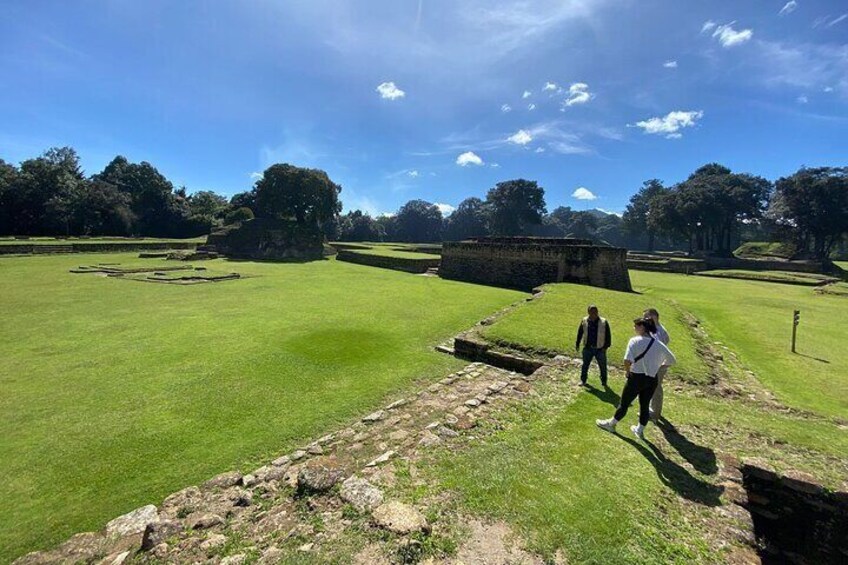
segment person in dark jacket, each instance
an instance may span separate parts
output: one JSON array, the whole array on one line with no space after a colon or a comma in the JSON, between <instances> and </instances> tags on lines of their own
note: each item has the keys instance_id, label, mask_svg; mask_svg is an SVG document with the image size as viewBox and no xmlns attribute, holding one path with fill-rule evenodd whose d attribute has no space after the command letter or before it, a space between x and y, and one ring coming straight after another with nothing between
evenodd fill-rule
<instances>
[{"instance_id":1,"label":"person in dark jacket","mask_svg":"<svg viewBox=\"0 0 848 565\"><path fill-rule=\"evenodd\" d=\"M581 320L578 330L575 348L578 352L582 349L581 387L587 384L589 366L594 358L597 362L599 367L602 386L607 387L607 363L606 352L612 342L610 326L607 320L599 316L598 308L594 305L590 305L587 310L588 315Z\"/></svg>"}]
</instances>

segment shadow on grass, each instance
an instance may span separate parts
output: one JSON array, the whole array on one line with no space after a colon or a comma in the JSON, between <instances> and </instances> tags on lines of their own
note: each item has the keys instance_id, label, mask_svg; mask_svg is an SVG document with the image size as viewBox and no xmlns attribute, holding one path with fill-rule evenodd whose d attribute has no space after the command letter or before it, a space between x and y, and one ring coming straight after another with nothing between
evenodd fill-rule
<instances>
[{"instance_id":1,"label":"shadow on grass","mask_svg":"<svg viewBox=\"0 0 848 565\"><path fill-rule=\"evenodd\" d=\"M795 354L805 358L827 364L830 364L830 361L820 358L805 354L796 352Z\"/></svg>"},{"instance_id":2,"label":"shadow on grass","mask_svg":"<svg viewBox=\"0 0 848 565\"><path fill-rule=\"evenodd\" d=\"M620 401L620 396L609 387L601 388L597 388L591 385L586 385L586 391L602 401L616 408L617 408Z\"/></svg>"},{"instance_id":3,"label":"shadow on grass","mask_svg":"<svg viewBox=\"0 0 848 565\"><path fill-rule=\"evenodd\" d=\"M675 426L665 418L661 418L658 427L662 432L667 442L688 462L698 471L703 474L712 475L717 473L718 469L715 452L711 449L707 447L699 445L691 441L679 432Z\"/></svg>"},{"instance_id":4,"label":"shadow on grass","mask_svg":"<svg viewBox=\"0 0 848 565\"><path fill-rule=\"evenodd\" d=\"M653 465L661 482L673 490L680 496L690 501L712 507L721 505L720 497L724 488L699 479L693 476L683 467L670 459L656 446L648 440L643 441L645 445L632 439L616 434L621 439L634 447Z\"/></svg>"}]
</instances>

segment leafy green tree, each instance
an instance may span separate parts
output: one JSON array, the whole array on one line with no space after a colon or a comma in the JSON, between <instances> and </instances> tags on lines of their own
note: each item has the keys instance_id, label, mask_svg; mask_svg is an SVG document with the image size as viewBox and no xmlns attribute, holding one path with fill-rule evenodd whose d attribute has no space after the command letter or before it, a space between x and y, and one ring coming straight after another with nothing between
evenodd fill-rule
<instances>
[{"instance_id":1,"label":"leafy green tree","mask_svg":"<svg viewBox=\"0 0 848 565\"><path fill-rule=\"evenodd\" d=\"M777 219L779 223L790 226L795 234L799 249L810 250L817 259L828 260L832 250L848 233L848 168L802 168L793 175L779 179L776 183L776 190L769 214Z\"/></svg>"},{"instance_id":2,"label":"leafy green tree","mask_svg":"<svg viewBox=\"0 0 848 565\"><path fill-rule=\"evenodd\" d=\"M377 225L380 233L380 241L398 241L396 216L392 215L382 215L374 219Z\"/></svg>"},{"instance_id":3,"label":"leafy green tree","mask_svg":"<svg viewBox=\"0 0 848 565\"><path fill-rule=\"evenodd\" d=\"M457 207L451 215L444 220L445 227L443 236L445 240L457 241L473 237L484 236L488 235L487 216L487 211L484 202L480 199L473 196L462 201Z\"/></svg>"},{"instance_id":4,"label":"leafy green tree","mask_svg":"<svg viewBox=\"0 0 848 565\"><path fill-rule=\"evenodd\" d=\"M379 225L370 215L359 210L355 210L348 213L340 218L340 241L379 241L381 234Z\"/></svg>"},{"instance_id":5,"label":"leafy green tree","mask_svg":"<svg viewBox=\"0 0 848 565\"><path fill-rule=\"evenodd\" d=\"M15 166L0 159L0 235L13 235L15 232L13 223L12 206L13 191L17 190L19 171Z\"/></svg>"},{"instance_id":6,"label":"leafy green tree","mask_svg":"<svg viewBox=\"0 0 848 565\"><path fill-rule=\"evenodd\" d=\"M342 210L339 198L341 187L332 181L324 171L297 167L289 164L274 164L264 171L263 177L256 182L255 191L256 204L253 209L257 216L262 217L294 219L298 224L309 224L319 226L330 220Z\"/></svg>"},{"instance_id":7,"label":"leafy green tree","mask_svg":"<svg viewBox=\"0 0 848 565\"><path fill-rule=\"evenodd\" d=\"M244 207L240 207L227 213L224 220L224 224L227 225L243 222L254 218L254 214L250 208Z\"/></svg>"},{"instance_id":8,"label":"leafy green tree","mask_svg":"<svg viewBox=\"0 0 848 565\"><path fill-rule=\"evenodd\" d=\"M402 206L395 217L397 240L405 242L428 242L441 241L442 215L438 207L431 203L421 200L411 200Z\"/></svg>"},{"instance_id":9,"label":"leafy green tree","mask_svg":"<svg viewBox=\"0 0 848 565\"><path fill-rule=\"evenodd\" d=\"M648 218L651 202L655 197L667 193L668 189L663 186L662 182L656 179L652 179L644 182L638 192L632 196L622 218L624 229L632 236L639 239L643 234L647 240L647 249L650 253L654 250L657 231L653 226L648 224Z\"/></svg>"},{"instance_id":10,"label":"leafy green tree","mask_svg":"<svg viewBox=\"0 0 848 565\"><path fill-rule=\"evenodd\" d=\"M497 235L521 235L530 233L534 229L541 225L542 217L546 212L546 206L544 196L544 189L535 182L522 179L516 179L498 183L495 187L489 190L486 201L490 213L489 218L489 227L492 234Z\"/></svg>"},{"instance_id":11,"label":"leafy green tree","mask_svg":"<svg viewBox=\"0 0 848 565\"><path fill-rule=\"evenodd\" d=\"M15 233L29 235L48 235L58 233L66 235L70 233L71 202L78 197L77 193L85 182L76 152L70 147L50 148L40 157L22 162L15 187L7 197L9 213L13 220Z\"/></svg>"},{"instance_id":12,"label":"leafy green tree","mask_svg":"<svg viewBox=\"0 0 848 565\"><path fill-rule=\"evenodd\" d=\"M224 212L228 205L228 200L224 197L219 195L212 191L198 191L187 197L191 215L208 216L215 218L223 216Z\"/></svg>"}]
</instances>

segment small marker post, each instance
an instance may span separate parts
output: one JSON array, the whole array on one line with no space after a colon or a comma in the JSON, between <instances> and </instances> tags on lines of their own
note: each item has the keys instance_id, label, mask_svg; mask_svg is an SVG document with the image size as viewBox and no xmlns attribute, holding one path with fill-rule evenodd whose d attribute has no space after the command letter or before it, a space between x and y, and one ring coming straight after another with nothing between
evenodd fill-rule
<instances>
[{"instance_id":1,"label":"small marker post","mask_svg":"<svg viewBox=\"0 0 848 565\"><path fill-rule=\"evenodd\" d=\"M792 336L791 345L791 349L792 353L796 353L796 341L797 327L799 323L800 319L800 310L794 310L793 315Z\"/></svg>"}]
</instances>

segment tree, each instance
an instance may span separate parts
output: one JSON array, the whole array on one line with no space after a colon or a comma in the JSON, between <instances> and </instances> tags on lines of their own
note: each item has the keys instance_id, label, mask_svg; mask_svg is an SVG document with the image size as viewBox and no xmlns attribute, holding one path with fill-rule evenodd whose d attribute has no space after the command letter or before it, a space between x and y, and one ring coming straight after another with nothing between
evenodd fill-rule
<instances>
[{"instance_id":1,"label":"tree","mask_svg":"<svg viewBox=\"0 0 848 565\"><path fill-rule=\"evenodd\" d=\"M529 233L533 227L541 225L542 215L546 213L546 206L544 196L544 189L538 186L536 182L522 179L517 179L498 183L494 188L490 189L487 195L487 203L489 211L489 227L492 234L499 235L520 235Z\"/></svg>"},{"instance_id":2,"label":"tree","mask_svg":"<svg viewBox=\"0 0 848 565\"><path fill-rule=\"evenodd\" d=\"M233 195L229 204L231 209L244 208L248 208L252 210L255 208L256 200L256 193L252 190Z\"/></svg>"},{"instance_id":3,"label":"tree","mask_svg":"<svg viewBox=\"0 0 848 565\"><path fill-rule=\"evenodd\" d=\"M308 224L319 226L328 221L341 211L341 204L339 200L340 186L331 181L327 174L322 170L302 168L287 164L275 164L265 170L261 179L256 182L255 191L256 204L253 209L257 216L283 219L290 218L302 225Z\"/></svg>"},{"instance_id":4,"label":"tree","mask_svg":"<svg viewBox=\"0 0 848 565\"><path fill-rule=\"evenodd\" d=\"M828 260L831 250L848 232L848 168L824 168L802 168L793 175L779 179L776 183L776 192L769 212L781 224L790 226L795 233L798 249L810 250L817 259Z\"/></svg>"},{"instance_id":5,"label":"tree","mask_svg":"<svg viewBox=\"0 0 848 565\"><path fill-rule=\"evenodd\" d=\"M11 215L13 191L17 190L19 172L17 167L0 159L0 235L10 235L15 233L12 220L13 216Z\"/></svg>"},{"instance_id":6,"label":"tree","mask_svg":"<svg viewBox=\"0 0 848 565\"><path fill-rule=\"evenodd\" d=\"M254 215L251 209L246 207L241 207L227 213L224 219L224 224L227 225L243 222L254 218Z\"/></svg>"},{"instance_id":7,"label":"tree","mask_svg":"<svg viewBox=\"0 0 848 565\"><path fill-rule=\"evenodd\" d=\"M398 241L396 215L380 215L375 221L378 227L380 234L380 241Z\"/></svg>"},{"instance_id":8,"label":"tree","mask_svg":"<svg viewBox=\"0 0 848 565\"><path fill-rule=\"evenodd\" d=\"M228 204L227 199L211 191L198 191L187 197L191 215L206 216L216 218L222 216Z\"/></svg>"},{"instance_id":9,"label":"tree","mask_svg":"<svg viewBox=\"0 0 848 565\"><path fill-rule=\"evenodd\" d=\"M442 225L442 214L438 207L431 203L421 200L411 200L402 206L395 217L397 240L405 242L427 242L440 241Z\"/></svg>"},{"instance_id":10,"label":"tree","mask_svg":"<svg viewBox=\"0 0 848 565\"><path fill-rule=\"evenodd\" d=\"M637 237L646 236L647 240L647 250L651 253L654 249L657 230L648 223L648 216L652 200L658 196L667 193L668 189L663 186L662 182L656 179L652 179L644 182L638 192L632 196L622 218L624 227L630 235Z\"/></svg>"},{"instance_id":11,"label":"tree","mask_svg":"<svg viewBox=\"0 0 848 565\"><path fill-rule=\"evenodd\" d=\"M359 210L355 210L348 213L340 218L340 241L379 241L381 233L378 224L370 215Z\"/></svg>"},{"instance_id":12,"label":"tree","mask_svg":"<svg viewBox=\"0 0 848 565\"><path fill-rule=\"evenodd\" d=\"M593 214L587 211L580 211L573 214L571 223L567 235L571 237L582 239L595 239L598 226L598 220Z\"/></svg>"},{"instance_id":13,"label":"tree","mask_svg":"<svg viewBox=\"0 0 848 565\"><path fill-rule=\"evenodd\" d=\"M473 237L485 236L488 235L488 229L486 221L487 217L487 211L484 203L480 198L472 197L464 200L459 204L454 212L444 220L445 227L443 236L445 240L457 241Z\"/></svg>"}]
</instances>

